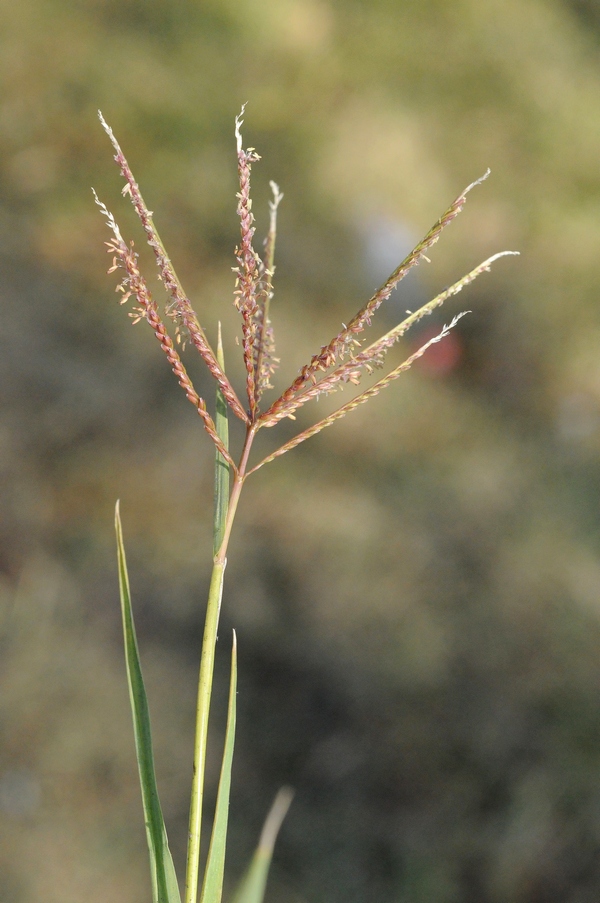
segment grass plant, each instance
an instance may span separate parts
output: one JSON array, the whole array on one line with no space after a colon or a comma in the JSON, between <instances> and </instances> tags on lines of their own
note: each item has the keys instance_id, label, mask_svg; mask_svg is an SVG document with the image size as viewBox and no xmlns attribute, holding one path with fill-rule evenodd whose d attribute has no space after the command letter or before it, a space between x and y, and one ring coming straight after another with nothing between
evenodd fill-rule
<instances>
[{"instance_id":1,"label":"grass plant","mask_svg":"<svg viewBox=\"0 0 600 903\"><path fill-rule=\"evenodd\" d=\"M117 288L122 305L131 301L133 323L144 320L150 325L183 391L196 409L215 448L213 571L209 587L199 673L184 903L197 903L200 886L200 903L219 903L222 897L231 775L235 734L237 662L235 633L233 637L227 727L210 845L201 869L200 841L204 804L205 767L216 642L228 546L241 493L247 479L268 463L323 430L389 386L435 343L443 340L465 313L456 314L437 334L354 397L255 463L251 463L252 446L259 429L275 427L282 419L294 419L300 407L347 384L358 386L364 377L384 368L387 352L417 323L482 274L499 258L517 252L506 251L491 256L367 347L362 333L401 280L424 258L448 224L460 213L471 190L489 176L489 171L463 190L421 240L366 303L300 370L293 382L268 405L263 400L278 366L270 314L273 288L277 211L283 195L272 181L269 225L262 258L255 248L255 230L250 189L251 167L260 159L254 148L244 148L242 138L243 108L235 123L239 187L237 209L241 235L236 251L234 302L240 314L245 380L243 404L226 374L220 329L216 351L211 347L198 317L175 272L134 176L112 131L100 113L100 120L110 139L125 183L122 194L129 195L152 250L168 297L163 318L138 267L138 257L133 242L126 243L109 209L95 196L113 234L107 244L113 262L108 273L122 272ZM182 903L169 847L156 784L148 708L135 631L118 503L115 518L125 651L136 748L151 867L153 903ZM281 790L272 806L254 857L234 896L234 903L262 903L275 839L291 800L290 791ZM217 384L214 416L193 385L180 356L187 344L195 346ZM237 454L229 447L228 414L242 420L246 435ZM165 322L171 320L173 337L169 333Z\"/></svg>"}]
</instances>

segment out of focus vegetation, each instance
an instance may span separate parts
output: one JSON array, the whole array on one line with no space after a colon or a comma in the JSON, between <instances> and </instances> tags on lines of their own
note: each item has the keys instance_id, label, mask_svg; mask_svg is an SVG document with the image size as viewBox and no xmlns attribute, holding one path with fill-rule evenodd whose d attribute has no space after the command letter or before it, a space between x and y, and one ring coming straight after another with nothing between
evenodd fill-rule
<instances>
[{"instance_id":1,"label":"out of focus vegetation","mask_svg":"<svg viewBox=\"0 0 600 903\"><path fill-rule=\"evenodd\" d=\"M222 634L236 626L240 645L239 727L232 807L230 882L242 872L273 794L282 782L296 786L296 798L281 836L269 899L313 903L556 903L596 903L600 894L600 266L600 8L596 0L246 0L83 0L0 2L1 461L0 903L144 903L150 894L120 634L112 526L113 501L120 496L157 746L159 779L176 860L184 859L196 670L210 559L212 448L144 324L132 329L106 278L105 228L89 189L93 185L152 267L95 112L101 108L127 155L187 289L211 337L222 318L229 366L235 373L237 319L231 303L236 232L233 118L247 100L245 137L264 157L254 168L255 214L265 229L269 177L282 186L274 324L282 363L279 385L351 315L462 188L490 166L493 171L422 267L380 314L384 326L496 250L520 249L522 258L501 261L439 316L442 321L464 306L474 311L425 363L368 405L252 478L245 492L227 573ZM187 355L200 392L211 385L192 355Z\"/></svg>"}]
</instances>

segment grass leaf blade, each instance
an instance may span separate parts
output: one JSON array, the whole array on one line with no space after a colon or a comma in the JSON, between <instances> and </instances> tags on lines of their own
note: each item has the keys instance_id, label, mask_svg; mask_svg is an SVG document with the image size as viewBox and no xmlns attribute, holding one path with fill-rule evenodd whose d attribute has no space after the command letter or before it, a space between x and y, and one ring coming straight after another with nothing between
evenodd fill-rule
<instances>
[{"instance_id":1,"label":"grass leaf blade","mask_svg":"<svg viewBox=\"0 0 600 903\"><path fill-rule=\"evenodd\" d=\"M267 816L256 851L245 874L241 880L235 892L232 903L262 903L264 895L275 843L282 823L287 813L293 797L293 791L287 787L283 787L279 791Z\"/></svg>"},{"instance_id":2,"label":"grass leaf blade","mask_svg":"<svg viewBox=\"0 0 600 903\"><path fill-rule=\"evenodd\" d=\"M142 674L134 623L119 507L117 502L115 517L119 580L127 673L134 728L135 742L151 868L153 903L180 903L179 888L169 847L157 789L154 765L148 704Z\"/></svg>"},{"instance_id":3,"label":"grass leaf blade","mask_svg":"<svg viewBox=\"0 0 600 903\"><path fill-rule=\"evenodd\" d=\"M201 896L201 903L220 903L222 894L226 845L232 765L235 735L237 676L237 644L236 635L234 630L232 652L230 687L227 724L224 750L213 826Z\"/></svg>"}]
</instances>

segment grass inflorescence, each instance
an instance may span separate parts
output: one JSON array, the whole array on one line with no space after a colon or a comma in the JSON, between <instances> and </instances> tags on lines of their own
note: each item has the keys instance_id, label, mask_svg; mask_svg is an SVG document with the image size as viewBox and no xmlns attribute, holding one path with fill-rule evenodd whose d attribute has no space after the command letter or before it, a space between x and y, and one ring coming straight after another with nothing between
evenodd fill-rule
<instances>
[{"instance_id":1,"label":"grass inflorescence","mask_svg":"<svg viewBox=\"0 0 600 903\"><path fill-rule=\"evenodd\" d=\"M271 388L278 363L270 312L274 291L277 210L283 196L273 181L268 230L262 258L256 250L251 191L251 168L260 158L253 148L244 148L242 136L244 107L235 121L238 177L237 212L240 224L240 239L235 252L234 305L240 311L246 399L243 404L225 372L221 335L215 353L174 269L130 167L110 127L100 113L100 120L109 137L124 181L123 194L129 196L153 252L167 296L164 321L139 269L136 248L124 240L112 212L94 195L112 233L107 245L113 261L108 273L122 272L117 288L122 304L131 303L130 316L135 324L143 319L151 326L188 400L194 405L216 449L213 568L208 598L199 674L185 893L185 903L196 903L200 872L200 848L207 738L216 641L228 545L240 495L246 479L257 470L329 426L389 386L434 344L443 340L466 312L457 313L441 330L368 387L251 466L250 455L255 436L262 427L273 428L283 419L294 419L301 406L348 384L359 387L363 377L385 367L388 351L417 323L484 273L501 257L517 253L509 250L492 255L369 345L365 345L365 330L401 280L421 261L464 207L469 192L488 177L489 170L460 193L422 239L351 319L302 366L295 380L268 406L263 404L263 394ZM179 891L169 851L155 781L147 703L137 649L119 512L116 517L120 580L127 667L150 855L154 903L180 903ZM201 903L221 903L235 723L236 645L233 641L228 721L216 809L201 889ZM235 895L235 903L261 903L276 834L291 798L287 791L279 794L251 865ZM206 401L197 393L180 357L187 344L196 348L216 382L215 418L209 413ZM245 423L245 436L239 456L234 455L229 446L227 411ZM174 337L170 336L165 322L171 321Z\"/></svg>"}]
</instances>

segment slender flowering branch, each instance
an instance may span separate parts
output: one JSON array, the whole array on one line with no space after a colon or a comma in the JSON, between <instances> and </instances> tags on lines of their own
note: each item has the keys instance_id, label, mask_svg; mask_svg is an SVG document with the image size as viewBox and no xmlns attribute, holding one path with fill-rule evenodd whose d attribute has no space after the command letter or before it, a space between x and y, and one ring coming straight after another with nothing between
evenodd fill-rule
<instances>
[{"instance_id":1,"label":"slender flowering branch","mask_svg":"<svg viewBox=\"0 0 600 903\"><path fill-rule=\"evenodd\" d=\"M271 180L270 185L274 198L269 202L270 220L269 232L265 241L264 263L261 268L261 276L260 291L258 298L257 327L257 334L254 369L255 377L255 392L257 405L264 390L272 388L270 380L280 360L275 357L275 348L273 331L269 316L270 303L273 296L273 279L275 268L274 259L277 225L277 210L283 196L275 182Z\"/></svg>"},{"instance_id":2,"label":"slender flowering branch","mask_svg":"<svg viewBox=\"0 0 600 903\"><path fill-rule=\"evenodd\" d=\"M113 234L113 239L107 243L108 253L113 254L113 264L107 272L111 273L122 268L126 274L116 290L123 294L120 304L124 303L133 295L137 305L130 314L135 324L145 318L153 330L174 372L188 399L196 408L203 421L204 426L219 451L232 467L236 470L234 461L218 436L215 425L207 410L204 400L197 394L182 362L160 317L155 303L137 265L138 255L133 249L133 242L129 247L124 241L114 217L94 193L96 202L105 216Z\"/></svg>"},{"instance_id":3,"label":"slender flowering branch","mask_svg":"<svg viewBox=\"0 0 600 903\"><path fill-rule=\"evenodd\" d=\"M266 413L267 417L271 415L275 406L283 407L310 381L314 381L316 373L326 371L335 365L338 360L348 355L359 344L357 337L371 322L373 315L398 284L407 274L425 256L428 249L437 242L444 228L461 212L469 192L489 176L489 168L484 175L469 185L455 200L419 243L402 262L365 305L336 336L313 357L309 363L302 368L298 377Z\"/></svg>"},{"instance_id":4,"label":"slender flowering branch","mask_svg":"<svg viewBox=\"0 0 600 903\"><path fill-rule=\"evenodd\" d=\"M399 324L367 348L343 362L329 374L306 389L286 403L280 403L281 399L274 403L268 411L260 419L261 425L270 427L283 418L292 416L304 404L312 399L328 394L345 384L350 383L357 385L365 372L370 373L383 366L387 351L416 323L439 307L450 297L457 294L484 272L489 272L492 263L503 256L519 254L518 252L506 251L498 253L487 259L455 283L406 318Z\"/></svg>"},{"instance_id":5,"label":"slender flowering branch","mask_svg":"<svg viewBox=\"0 0 600 903\"><path fill-rule=\"evenodd\" d=\"M378 394L383 389L411 367L413 363L423 355L429 347L445 338L460 319L470 312L466 311L456 315L448 325L444 325L440 333L430 339L401 364L373 385L328 416L296 436L264 459L249 472L248 476L265 465L303 442L343 417L348 413Z\"/></svg>"},{"instance_id":6,"label":"slender flowering branch","mask_svg":"<svg viewBox=\"0 0 600 903\"><path fill-rule=\"evenodd\" d=\"M99 118L115 150L115 159L126 182L123 193L129 195L146 234L147 240L154 253L159 269L161 279L171 298L171 303L168 313L191 339L201 355L212 375L216 379L227 402L236 415L247 423L248 418L231 384L223 372L179 280L152 219L152 213L145 203L128 163L112 130L99 111Z\"/></svg>"},{"instance_id":7,"label":"slender flowering branch","mask_svg":"<svg viewBox=\"0 0 600 903\"><path fill-rule=\"evenodd\" d=\"M265 248L264 259L265 269L267 274L272 277L274 270L274 260L277 226L277 214L279 205L284 196L276 182L271 180L269 184L273 195L273 199L269 203L270 220L269 231L264 243Z\"/></svg>"},{"instance_id":8,"label":"slender flowering branch","mask_svg":"<svg viewBox=\"0 0 600 903\"><path fill-rule=\"evenodd\" d=\"M251 164L261 159L253 148L244 149L242 143L241 129L244 106L235 122L235 132L237 144L238 170L240 187L237 211L240 221L241 240L236 252L237 266L234 270L236 277L235 303L242 316L243 349L246 372L247 393L250 409L250 419L254 421L257 409L257 391L255 365L260 332L258 326L260 311L257 299L260 289L260 275L262 264L253 246L254 226L254 217L251 211L250 184Z\"/></svg>"}]
</instances>

